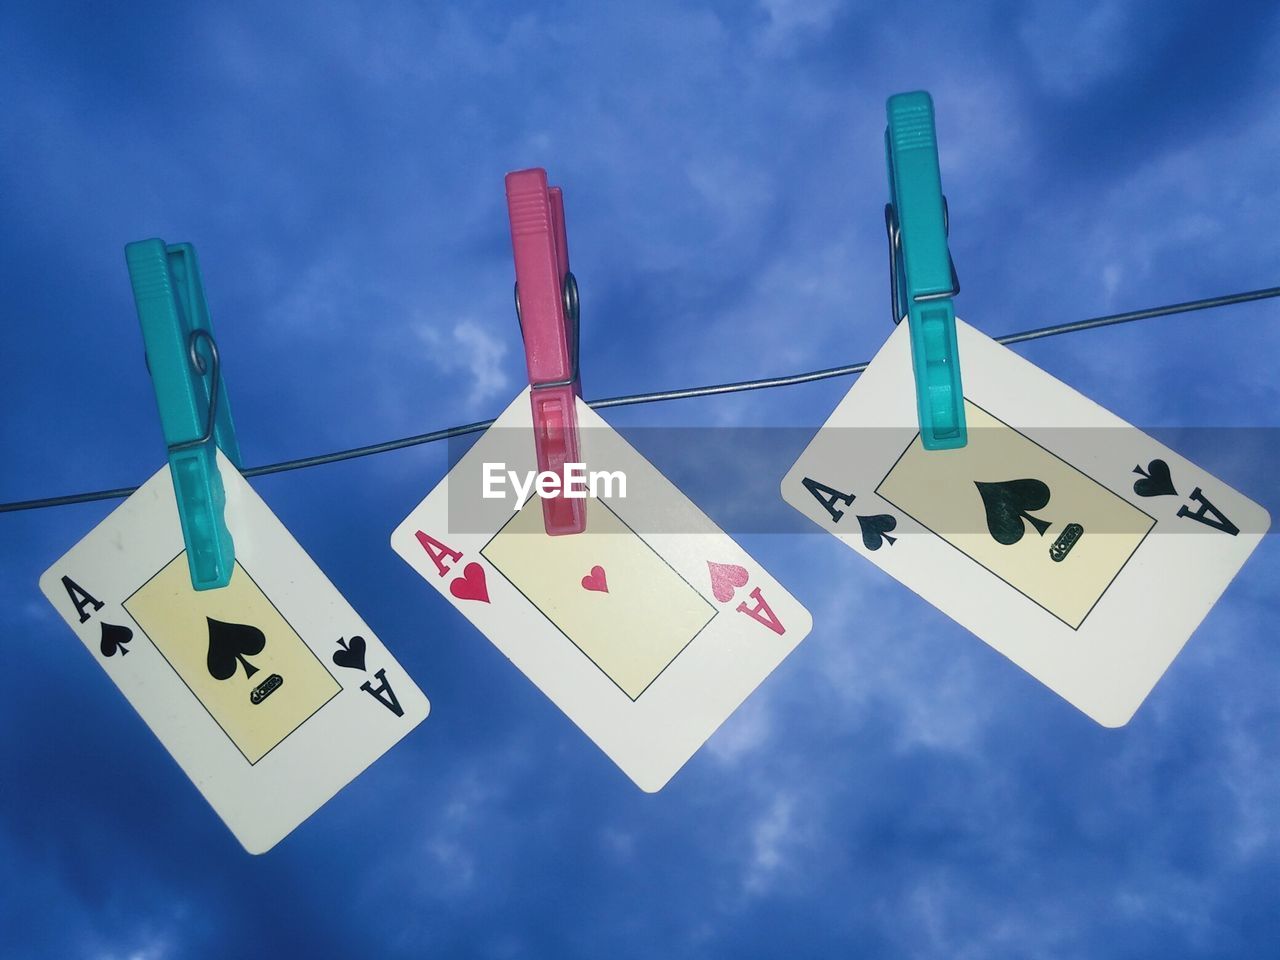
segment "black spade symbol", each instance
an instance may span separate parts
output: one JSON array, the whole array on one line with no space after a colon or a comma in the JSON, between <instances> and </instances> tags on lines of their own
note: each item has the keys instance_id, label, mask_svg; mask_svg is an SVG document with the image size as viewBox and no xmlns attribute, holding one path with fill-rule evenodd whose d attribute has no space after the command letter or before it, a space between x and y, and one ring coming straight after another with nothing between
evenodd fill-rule
<instances>
[{"instance_id":1,"label":"black spade symbol","mask_svg":"<svg viewBox=\"0 0 1280 960\"><path fill-rule=\"evenodd\" d=\"M366 642L363 637L356 635L348 641L341 637L337 642L342 649L335 651L332 656L333 662L338 666L365 671Z\"/></svg>"},{"instance_id":2,"label":"black spade symbol","mask_svg":"<svg viewBox=\"0 0 1280 960\"><path fill-rule=\"evenodd\" d=\"M857 517L861 529L862 537L865 546L872 551L879 550L885 541L891 546L895 543L896 538L887 534L896 528L896 518L887 514Z\"/></svg>"},{"instance_id":3,"label":"black spade symbol","mask_svg":"<svg viewBox=\"0 0 1280 960\"><path fill-rule=\"evenodd\" d=\"M1176 495L1177 491L1172 481L1170 470L1166 462L1161 459L1155 459L1150 461L1145 471L1140 465L1134 467L1133 472L1141 475L1139 479L1134 482L1133 487L1135 493L1143 498L1170 495Z\"/></svg>"},{"instance_id":4,"label":"black spade symbol","mask_svg":"<svg viewBox=\"0 0 1280 960\"><path fill-rule=\"evenodd\" d=\"M126 655L129 651L125 645L131 641L134 632L128 627L101 622L100 652L106 657L113 657L117 652L122 656Z\"/></svg>"},{"instance_id":5,"label":"black spade symbol","mask_svg":"<svg viewBox=\"0 0 1280 960\"><path fill-rule=\"evenodd\" d=\"M207 666L210 674L217 680L228 680L236 674L238 664L244 667L246 678L251 677L259 670L245 657L262 653L266 643L265 634L253 625L228 623L207 617L209 640Z\"/></svg>"},{"instance_id":6,"label":"black spade symbol","mask_svg":"<svg viewBox=\"0 0 1280 960\"><path fill-rule=\"evenodd\" d=\"M1016 544L1025 533L1024 520L1030 522L1042 537L1052 522L1030 516L1029 511L1041 510L1050 500L1050 488L1043 482L1036 479L1017 479L993 483L975 482L985 506L987 526L992 537L1003 545Z\"/></svg>"}]
</instances>

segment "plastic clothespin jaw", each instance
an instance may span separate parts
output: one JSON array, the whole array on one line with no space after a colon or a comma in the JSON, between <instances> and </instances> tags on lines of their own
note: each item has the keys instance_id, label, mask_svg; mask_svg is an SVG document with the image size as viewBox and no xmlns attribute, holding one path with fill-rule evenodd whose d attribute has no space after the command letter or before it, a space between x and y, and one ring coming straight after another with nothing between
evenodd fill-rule
<instances>
[{"instance_id":1,"label":"plastic clothespin jaw","mask_svg":"<svg viewBox=\"0 0 1280 960\"><path fill-rule=\"evenodd\" d=\"M948 212L941 188L932 99L925 91L893 95L887 102L886 156L891 200L884 210L890 250L890 283L894 323L898 323L905 313L908 319L922 445L929 450L965 447L967 438L953 300L960 286L948 246Z\"/></svg>"},{"instance_id":2,"label":"plastic clothespin jaw","mask_svg":"<svg viewBox=\"0 0 1280 960\"><path fill-rule=\"evenodd\" d=\"M200 591L227 586L234 566L234 546L225 521L225 493L216 462L217 448L239 468L240 454L211 328L194 247L187 243L168 245L157 238L126 244L125 253L144 341L145 351L159 410L193 588Z\"/></svg>"},{"instance_id":3,"label":"plastic clothespin jaw","mask_svg":"<svg viewBox=\"0 0 1280 960\"><path fill-rule=\"evenodd\" d=\"M564 464L582 462L576 401L581 392L578 361L579 315L577 284L570 270L561 189L548 186L546 171L537 168L509 173L505 181L516 274L516 307L526 353L537 465L540 472L551 472L564 479ZM542 499L545 532L552 536L582 533L586 527L585 499L558 496Z\"/></svg>"}]
</instances>

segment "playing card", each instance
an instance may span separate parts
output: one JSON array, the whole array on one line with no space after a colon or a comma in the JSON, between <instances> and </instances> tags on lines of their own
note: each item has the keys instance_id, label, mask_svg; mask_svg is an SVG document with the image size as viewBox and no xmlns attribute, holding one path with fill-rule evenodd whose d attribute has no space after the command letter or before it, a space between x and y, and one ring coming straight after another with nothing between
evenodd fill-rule
<instances>
[{"instance_id":1,"label":"playing card","mask_svg":"<svg viewBox=\"0 0 1280 960\"><path fill-rule=\"evenodd\" d=\"M226 492L226 520L236 547L236 561L228 587L202 591L193 590L167 464L41 577L41 589L246 849L258 854L272 847L428 715L429 704L419 689L228 460L219 454L218 465Z\"/></svg>"},{"instance_id":2,"label":"playing card","mask_svg":"<svg viewBox=\"0 0 1280 960\"><path fill-rule=\"evenodd\" d=\"M969 443L957 450L926 451L920 444L907 324L900 325L781 482L783 499L955 619L1094 719L1108 727L1126 724L1266 532L1271 519L1263 508L991 339L957 320Z\"/></svg>"},{"instance_id":3,"label":"playing card","mask_svg":"<svg viewBox=\"0 0 1280 960\"><path fill-rule=\"evenodd\" d=\"M545 533L542 504L535 493L521 505L515 495L485 496L486 464L521 477L537 471L528 390L524 391L390 537L393 549L454 605L646 791L658 791L811 629L809 613L748 555L583 402L577 403L584 469L624 477L625 482L586 500L586 532L552 537Z\"/></svg>"}]
</instances>

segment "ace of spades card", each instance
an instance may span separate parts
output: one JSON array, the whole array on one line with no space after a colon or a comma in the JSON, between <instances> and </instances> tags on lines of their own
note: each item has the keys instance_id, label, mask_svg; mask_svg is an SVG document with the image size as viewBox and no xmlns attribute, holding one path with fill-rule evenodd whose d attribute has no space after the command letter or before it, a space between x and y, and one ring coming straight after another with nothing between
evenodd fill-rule
<instances>
[{"instance_id":1,"label":"ace of spades card","mask_svg":"<svg viewBox=\"0 0 1280 960\"><path fill-rule=\"evenodd\" d=\"M256 854L270 849L427 716L429 703L416 685L221 452L216 459L226 493L225 516L237 553L229 585L201 592L193 590L168 465L161 469L42 576L40 588L246 849Z\"/></svg>"},{"instance_id":2,"label":"ace of spades card","mask_svg":"<svg viewBox=\"0 0 1280 960\"><path fill-rule=\"evenodd\" d=\"M968 444L956 450L926 451L920 443L907 323L899 326L781 482L783 499L959 622L1095 720L1110 727L1125 725L1268 530L1270 519L1265 509L972 327L956 321L964 377Z\"/></svg>"},{"instance_id":3,"label":"ace of spades card","mask_svg":"<svg viewBox=\"0 0 1280 960\"><path fill-rule=\"evenodd\" d=\"M811 629L810 615L791 595L581 400L576 401L583 460L587 469L624 474L626 492L586 499L586 532L556 537L545 534L542 504L535 494L514 512L515 498L482 496L484 464L499 464L520 476L537 469L528 389L517 398L439 484L392 533L391 547L463 614L585 732L640 788L658 791Z\"/></svg>"}]
</instances>

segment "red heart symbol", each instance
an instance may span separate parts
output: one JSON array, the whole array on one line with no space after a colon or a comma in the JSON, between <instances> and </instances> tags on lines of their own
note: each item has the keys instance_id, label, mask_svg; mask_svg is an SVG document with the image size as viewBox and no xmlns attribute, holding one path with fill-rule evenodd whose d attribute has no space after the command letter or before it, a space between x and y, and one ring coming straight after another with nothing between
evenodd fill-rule
<instances>
[{"instance_id":1,"label":"red heart symbol","mask_svg":"<svg viewBox=\"0 0 1280 960\"><path fill-rule=\"evenodd\" d=\"M590 574L582 578L581 583L582 587L589 591L608 593L608 587L604 568L600 565L596 565L591 568Z\"/></svg>"},{"instance_id":2,"label":"red heart symbol","mask_svg":"<svg viewBox=\"0 0 1280 960\"><path fill-rule=\"evenodd\" d=\"M711 576L712 592L718 602L726 603L733 598L736 587L746 586L749 577L748 571L742 566L730 564L722 564L708 561L708 566Z\"/></svg>"},{"instance_id":3,"label":"red heart symbol","mask_svg":"<svg viewBox=\"0 0 1280 960\"><path fill-rule=\"evenodd\" d=\"M450 584L450 592L454 597L464 600L474 600L489 603L485 571L479 563L472 562L466 565L462 576L454 579Z\"/></svg>"}]
</instances>

